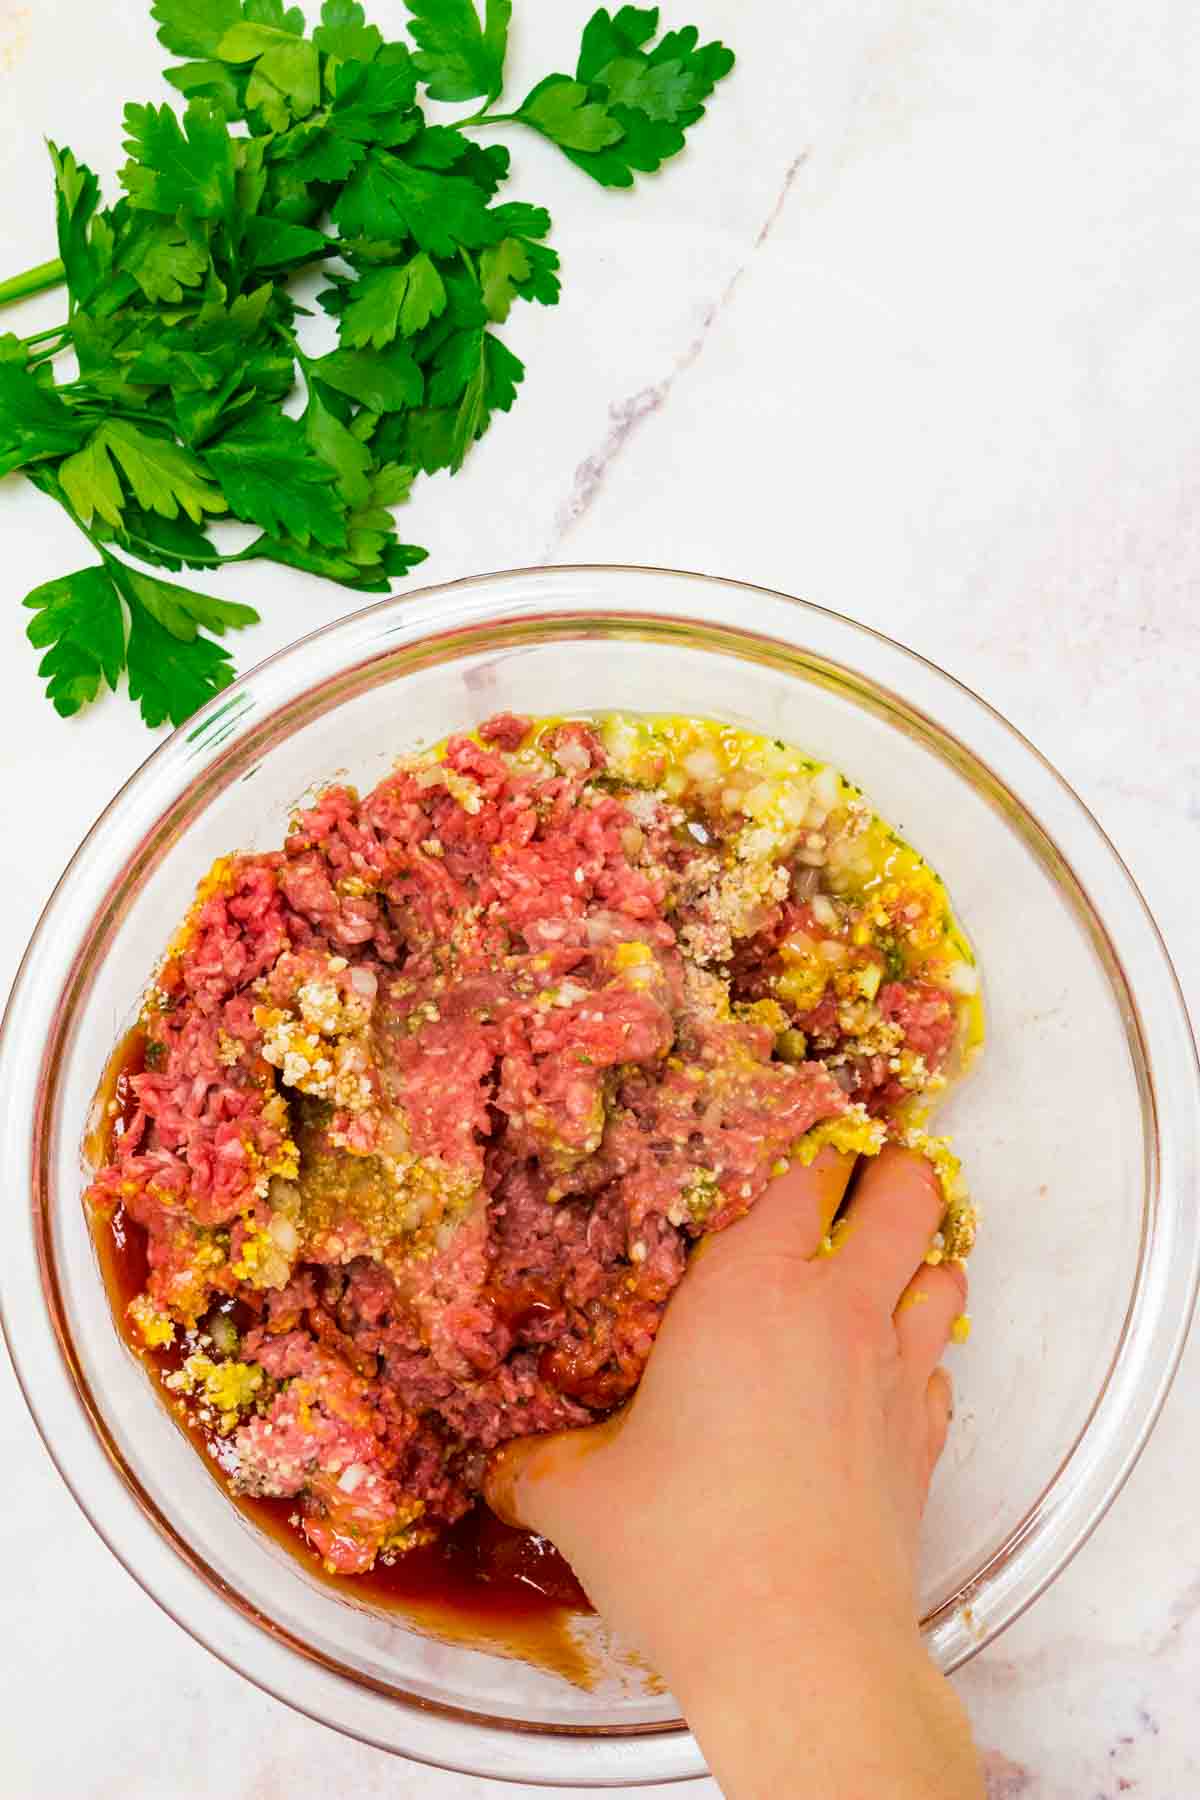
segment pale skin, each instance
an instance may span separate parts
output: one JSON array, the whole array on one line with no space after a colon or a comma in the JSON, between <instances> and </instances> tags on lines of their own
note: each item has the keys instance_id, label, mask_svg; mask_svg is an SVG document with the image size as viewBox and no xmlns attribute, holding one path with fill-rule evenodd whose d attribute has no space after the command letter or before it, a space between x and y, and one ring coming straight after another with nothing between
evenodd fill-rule
<instances>
[{"instance_id":1,"label":"pale skin","mask_svg":"<svg viewBox=\"0 0 1200 1800\"><path fill-rule=\"evenodd\" d=\"M967 1295L962 1268L922 1261L944 1205L927 1161L893 1148L858 1170L832 1256L819 1250L854 1172L851 1160L829 1151L775 1181L747 1219L702 1244L669 1306L641 1387L625 1410L598 1427L518 1443L495 1459L487 1496L501 1516L548 1536L567 1557L599 1612L661 1672L680 1702L727 1800L985 1800L982 1775L963 1709L923 1649L917 1626L916 1569L918 1533L932 1472L944 1446L951 1412L951 1385L940 1360Z\"/></svg>"}]
</instances>

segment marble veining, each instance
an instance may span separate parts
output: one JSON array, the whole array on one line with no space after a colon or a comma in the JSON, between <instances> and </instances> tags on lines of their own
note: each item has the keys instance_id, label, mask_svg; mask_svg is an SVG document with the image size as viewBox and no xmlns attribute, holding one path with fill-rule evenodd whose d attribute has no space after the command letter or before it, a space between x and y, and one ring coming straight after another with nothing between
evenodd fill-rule
<instances>
[{"instance_id":1,"label":"marble veining","mask_svg":"<svg viewBox=\"0 0 1200 1800\"><path fill-rule=\"evenodd\" d=\"M703 310L697 332L674 360L668 375L622 400L613 402L609 408L610 427L601 445L579 464L571 492L557 513L554 532L546 545L542 560L548 562L564 560L560 553L572 529L585 517L613 464L641 423L664 407L677 381L700 359L712 328L727 310L748 267L748 260L739 263L716 299ZM803 150L789 162L778 191L753 240L751 256L765 245L781 214L809 152Z\"/></svg>"}]
</instances>

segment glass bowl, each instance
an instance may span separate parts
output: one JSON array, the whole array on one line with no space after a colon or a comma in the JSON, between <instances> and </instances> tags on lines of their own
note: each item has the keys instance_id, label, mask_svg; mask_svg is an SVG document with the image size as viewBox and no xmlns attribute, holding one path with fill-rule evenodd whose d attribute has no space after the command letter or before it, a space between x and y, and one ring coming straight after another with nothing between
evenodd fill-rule
<instances>
[{"instance_id":1,"label":"glass bowl","mask_svg":"<svg viewBox=\"0 0 1200 1800\"><path fill-rule=\"evenodd\" d=\"M1093 1529L1131 1468L1159 1411L1184 1341L1197 1282L1198 1077L1186 1014L1163 943L1128 873L1089 813L1038 754L992 710L932 665L846 618L738 583L646 569L590 567L513 572L455 583L374 606L308 637L248 674L154 752L86 837L45 910L12 995L3 1035L3 1151L10 1224L0 1275L4 1327L24 1393L57 1466L95 1528L142 1586L204 1645L272 1693L331 1725L414 1759L496 1777L583 1786L637 1784L698 1776L704 1764L675 1707L593 1623L584 1626L598 1668L591 1690L495 1652L448 1641L333 1592L244 1519L211 1479L115 1330L82 1209L81 1137L101 1066L134 1013L154 959L215 855L278 846L292 804L334 773L369 788L397 755L497 712L623 710L711 715L791 740L840 766L942 871L983 965L989 1021L987 1052L941 1114L963 1154L986 1221L972 1266L973 1341L954 1357L959 1409L926 1517L921 1597L927 1645L947 1671L987 1643L1044 1589Z\"/></svg>"}]
</instances>

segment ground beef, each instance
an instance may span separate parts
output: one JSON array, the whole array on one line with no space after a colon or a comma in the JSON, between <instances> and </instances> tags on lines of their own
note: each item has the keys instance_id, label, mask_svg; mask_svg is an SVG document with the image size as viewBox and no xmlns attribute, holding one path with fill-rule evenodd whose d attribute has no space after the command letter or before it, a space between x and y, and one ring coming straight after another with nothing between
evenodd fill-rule
<instances>
[{"instance_id":1,"label":"ground beef","mask_svg":"<svg viewBox=\"0 0 1200 1800\"><path fill-rule=\"evenodd\" d=\"M223 1373L204 1355L204 1381L228 1398L229 1463L244 1491L293 1499L306 1535L332 1571L355 1572L434 1533L474 1503L487 1455L510 1438L587 1423L624 1400L637 1384L692 1241L737 1219L818 1128L877 1149L881 1130L947 1063L963 1011L933 950L917 945L933 904L917 877L870 899L822 888L821 847L862 833L861 803L819 788L821 831L809 830L796 776L780 788L778 832L764 836L764 786L745 751L713 778L712 751L684 762L705 777L673 782L669 757L652 759L648 781L614 768L600 732L581 720L541 727L504 713L432 758L408 760L366 797L334 787L296 816L282 851L225 858L213 869L164 961L145 1005L146 1069L132 1081L136 1104L89 1196L98 1209L119 1204L147 1232L149 1279L133 1310L148 1344L176 1334L211 1352L215 1313L226 1320ZM179 1385L200 1380L193 1356Z\"/></svg>"}]
</instances>

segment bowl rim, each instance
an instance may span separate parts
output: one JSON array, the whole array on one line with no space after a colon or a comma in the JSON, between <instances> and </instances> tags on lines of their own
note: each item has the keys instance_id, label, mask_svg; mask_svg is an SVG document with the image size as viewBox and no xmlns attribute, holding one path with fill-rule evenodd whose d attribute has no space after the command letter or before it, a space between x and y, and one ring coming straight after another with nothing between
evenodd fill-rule
<instances>
[{"instance_id":1,"label":"bowl rim","mask_svg":"<svg viewBox=\"0 0 1200 1800\"><path fill-rule=\"evenodd\" d=\"M58 1355L54 1368L32 1351L17 1270L0 1265L0 1323L23 1396L54 1465L90 1523L140 1586L195 1639L259 1686L314 1718L418 1761L506 1779L584 1786L683 1779L705 1773L699 1751L682 1723L597 1729L501 1722L381 1687L393 1707L412 1710L416 1738L400 1747L347 1707L335 1719L294 1692L296 1661L319 1666L340 1689L372 1687L361 1674L342 1674L224 1585L169 1523L115 1454L72 1349L58 1291L49 1234L52 1200L40 1163L50 1141L62 999L77 990L81 963L169 809L161 804L130 853L96 857L109 826L159 782L172 810L186 808L196 783L235 752L254 715L253 686L297 666L314 643L363 650L359 659L332 656L321 681L273 694L256 730L300 700L407 647L453 637L485 625L661 619L712 626L683 612L567 604L565 611L548 614L537 595L580 579L602 585L661 578L712 595L749 594L781 615L864 645L992 731L1058 803L1121 890L1130 912L1122 933L1138 940L1139 981L1153 980L1175 1058L1151 1066L1140 1006L1113 937L1056 837L983 755L909 699L822 652L804 654L857 680L926 726L937 749L956 748L1048 846L1108 950L1109 977L1124 995L1127 1031L1139 1046L1146 1082L1142 1097L1148 1132L1142 1239L1124 1324L1095 1400L1062 1460L1024 1516L971 1581L925 1620L947 1670L959 1666L1025 1611L1082 1547L1121 1489L1157 1421L1182 1353L1200 1279L1200 1229L1182 1208L1163 1216L1162 1187L1185 1192L1181 1176L1197 1175L1200 1070L1183 996L1161 934L1125 862L1086 805L1029 740L965 684L897 641L836 611L734 578L628 564L593 563L501 570L436 584L376 602L309 632L253 667L151 751L100 814L54 886L17 972L0 1031L0 1065L13 1080L1 1143L13 1187L30 1185L29 1225L40 1292L52 1297L42 1317ZM57 913L96 860L114 870L49 1002L36 999L43 964L62 969L53 944ZM1164 1171L1157 1089L1170 1084L1185 1140ZM718 628L739 639L758 638L794 653L805 649L798 628L780 638L726 617ZM972 1629L968 1601L1000 1583L1005 1600L984 1630ZM79 1410L76 1423L93 1436L88 1457L77 1429L67 1450L58 1431L67 1387ZM15 1049L40 1017L46 1049L21 1071ZM183 1599L165 1599L163 1551L187 1574ZM476 612L450 622L438 613L453 594L481 599ZM230 1610L252 1626L255 1647L229 1646ZM1135 1428L1096 1450L1097 1428L1112 1416ZM76 1457L105 1478L103 1499L76 1472ZM506 584L536 592L496 606L487 604ZM370 635L370 626L397 615L395 634ZM1013 1580L1014 1557L1034 1557L1024 1580ZM1072 1527L1070 1542L1046 1543L1065 1519ZM471 1738L471 1756L463 1761L463 1733Z\"/></svg>"}]
</instances>

